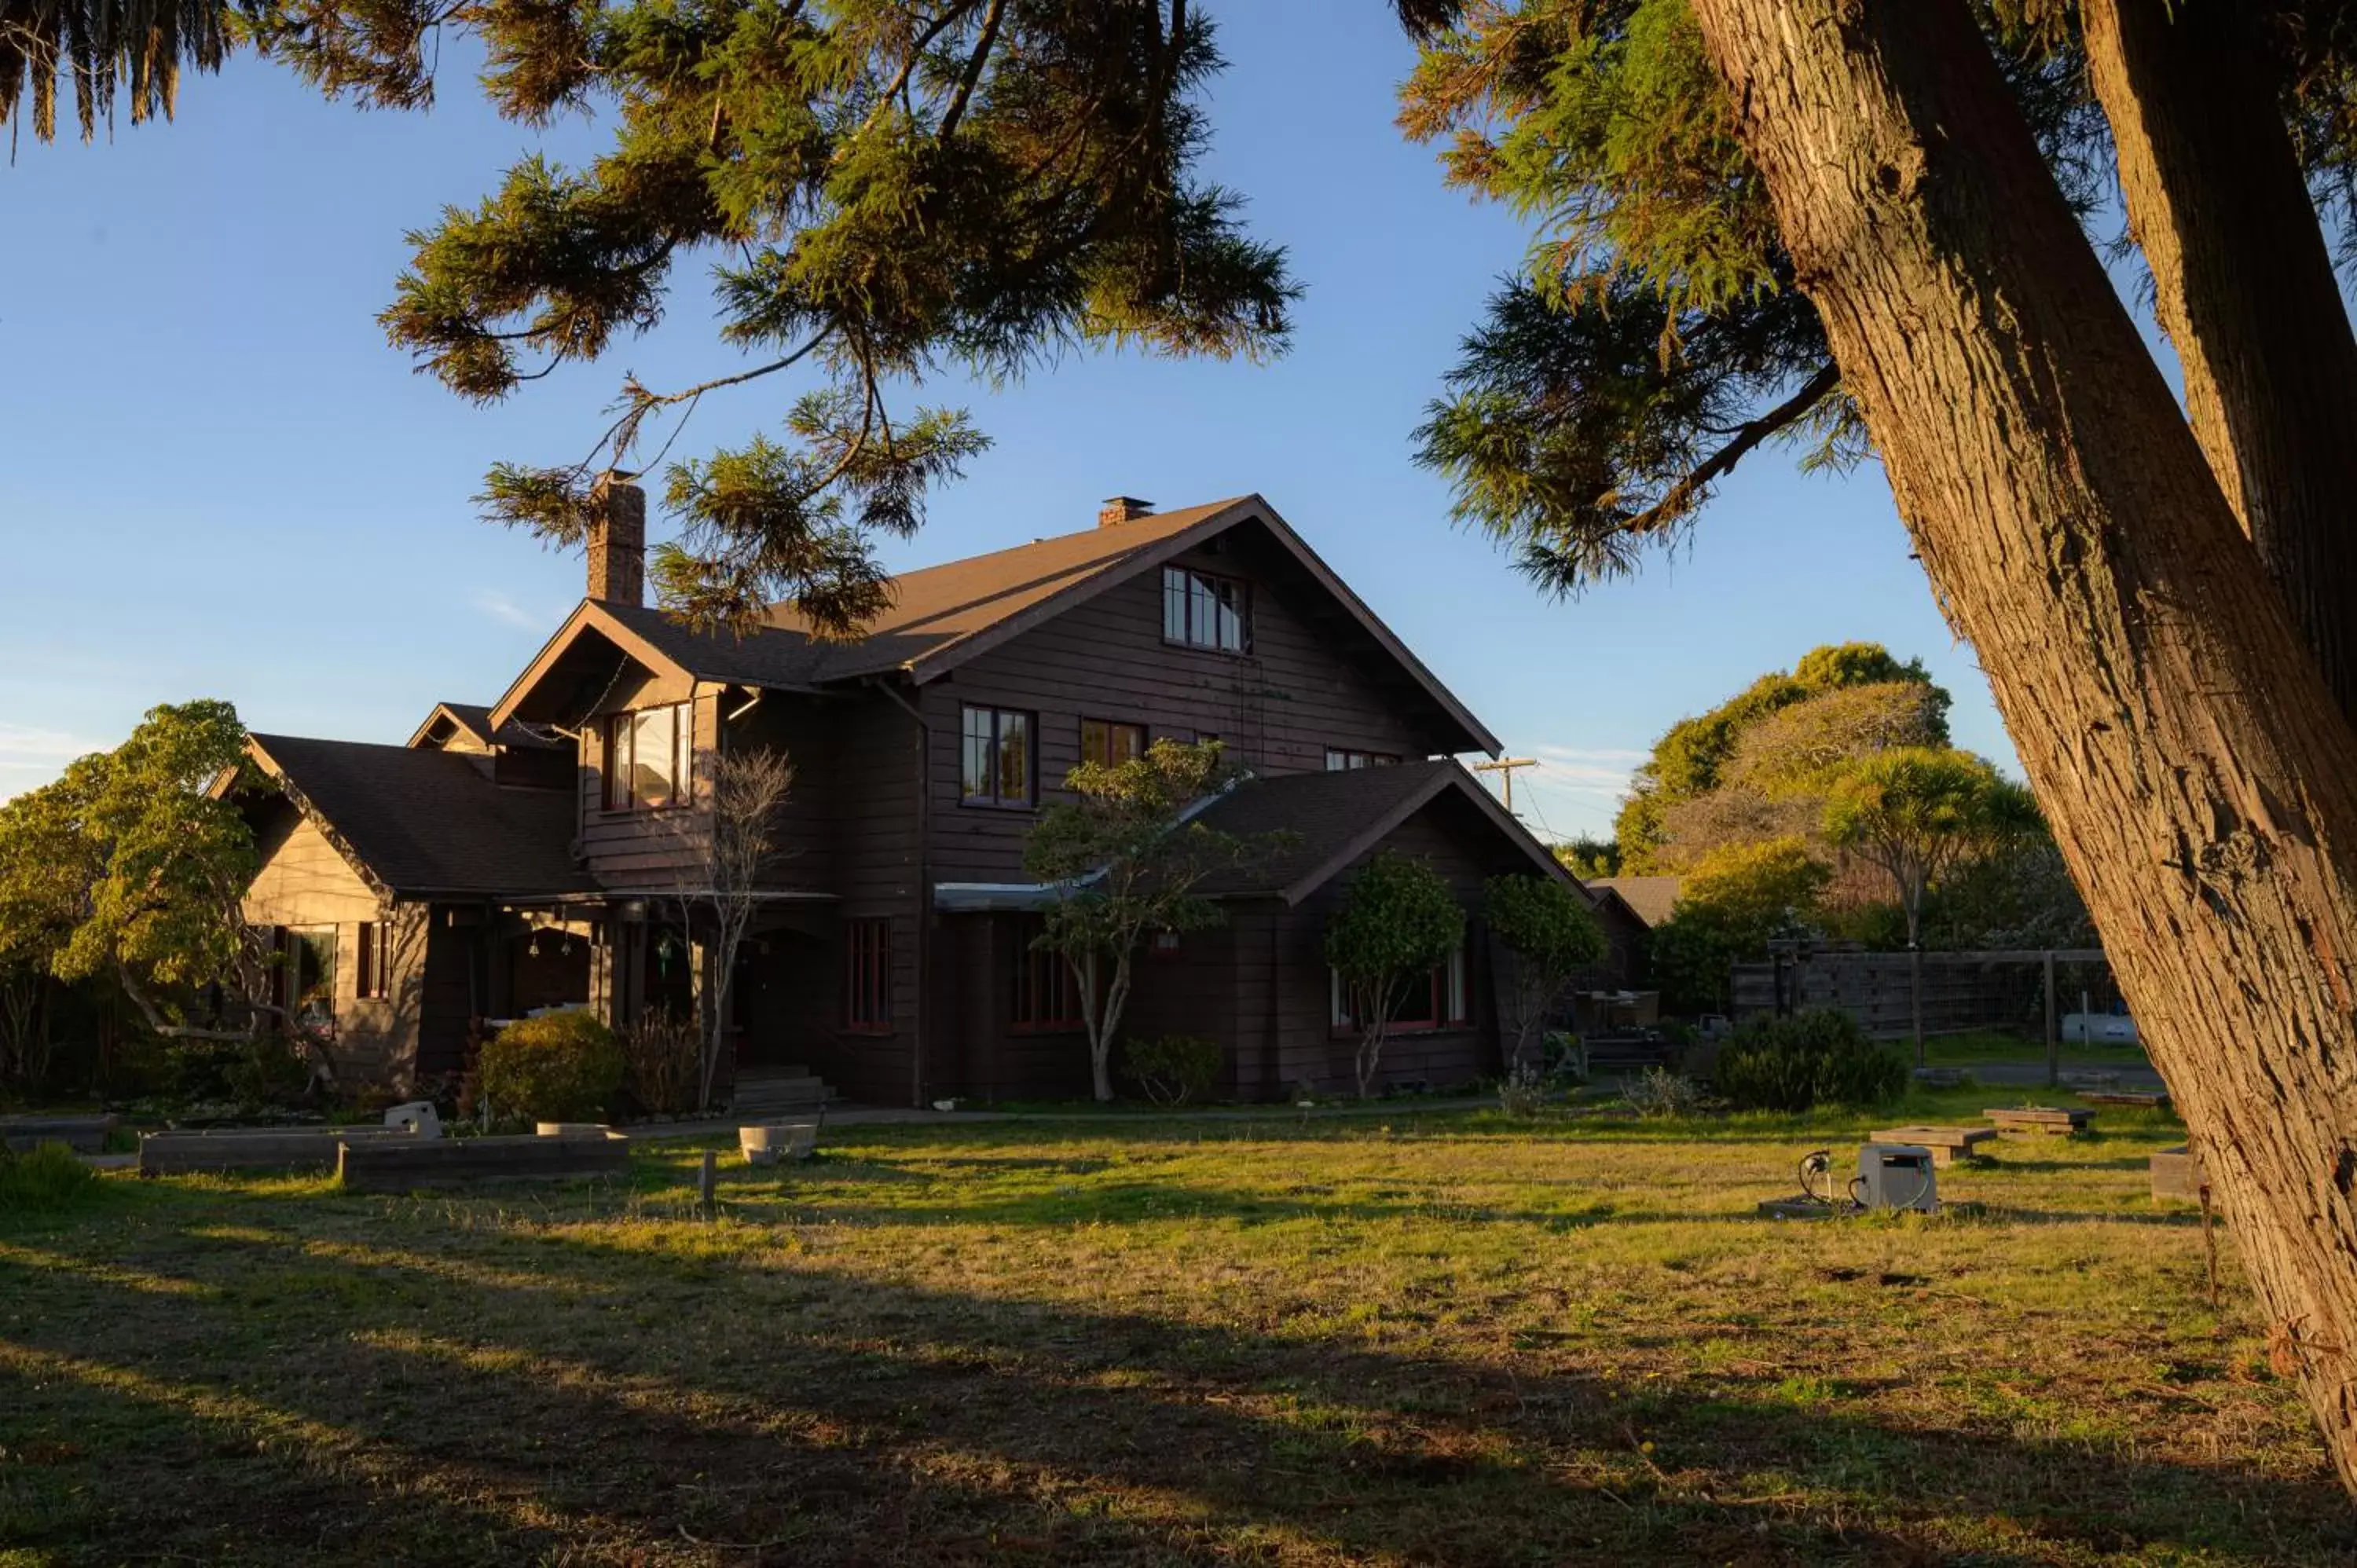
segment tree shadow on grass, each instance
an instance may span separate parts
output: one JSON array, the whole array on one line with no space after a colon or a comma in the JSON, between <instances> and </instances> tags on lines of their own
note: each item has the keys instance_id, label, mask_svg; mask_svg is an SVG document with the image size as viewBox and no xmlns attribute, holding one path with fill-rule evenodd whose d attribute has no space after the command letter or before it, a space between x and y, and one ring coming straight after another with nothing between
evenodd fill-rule
<instances>
[{"instance_id":1,"label":"tree shadow on grass","mask_svg":"<svg viewBox=\"0 0 2357 1568\"><path fill-rule=\"evenodd\" d=\"M2295 1480L2125 1456L2115 1451L1867 1421L1765 1374L1633 1395L1545 1365L1420 1356L1352 1342L1348 1324L1283 1333L945 1289L826 1267L768 1228L676 1228L679 1251L648 1248L645 1226L575 1225L544 1236L473 1228L464 1199L447 1212L344 1199L199 1194L147 1214L155 1228L108 1261L210 1287L161 1293L0 1259L1 1444L18 1451L41 1429L71 1434L33 1483L0 1466L0 1534L72 1562L180 1553L222 1560L602 1561L906 1563L1351 1560L1386 1555L1453 1566L1529 1561L2050 1562L2194 1546L2269 1562L2345 1561L2357 1541L2329 1478ZM2012 1522L1984 1539L1958 1537L1993 1518Z\"/></svg>"}]
</instances>

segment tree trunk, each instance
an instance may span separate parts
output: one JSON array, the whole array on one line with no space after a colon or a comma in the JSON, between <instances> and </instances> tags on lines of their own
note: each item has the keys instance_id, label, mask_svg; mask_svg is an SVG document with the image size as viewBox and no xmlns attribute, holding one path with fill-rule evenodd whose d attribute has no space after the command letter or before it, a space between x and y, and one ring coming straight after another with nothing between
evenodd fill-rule
<instances>
[{"instance_id":1,"label":"tree trunk","mask_svg":"<svg viewBox=\"0 0 2357 1568\"><path fill-rule=\"evenodd\" d=\"M1949 615L1972 643L2158 1066L2207 1148L2284 1365L2294 1367L2344 1481L2357 1487L2357 1406L2350 1379L2357 1326L2357 1023L2349 959L2357 944L2357 744L2093 250L2067 209L1962 0L1696 0L1701 27L1808 293L1867 421L1917 548Z\"/></svg>"},{"instance_id":2,"label":"tree trunk","mask_svg":"<svg viewBox=\"0 0 2357 1568\"><path fill-rule=\"evenodd\" d=\"M1096 989L1098 957L1092 950L1085 957L1079 974L1082 988L1084 1020L1089 1025L1093 1098L1098 1103L1110 1103L1114 1098L1109 1066L1112 1021L1106 1015L1109 1010L1101 1006Z\"/></svg>"},{"instance_id":3,"label":"tree trunk","mask_svg":"<svg viewBox=\"0 0 2357 1568\"><path fill-rule=\"evenodd\" d=\"M2349 326L2326 242L2281 112L2279 72L2266 56L2257 8L2242 0L2090 0L2082 9L2091 79L2112 126L2128 222L2153 271L2156 311L2182 366L2188 413L2214 476L2251 537L2344 714L2357 715L2357 633L2348 612L2357 602L2357 535L2347 512L2357 474L2357 338Z\"/></svg>"}]
</instances>

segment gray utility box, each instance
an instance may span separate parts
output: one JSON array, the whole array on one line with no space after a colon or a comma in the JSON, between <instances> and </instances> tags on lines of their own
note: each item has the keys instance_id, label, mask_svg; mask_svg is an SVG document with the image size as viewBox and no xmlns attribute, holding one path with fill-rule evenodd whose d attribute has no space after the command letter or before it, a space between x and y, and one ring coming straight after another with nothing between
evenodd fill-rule
<instances>
[{"instance_id":1,"label":"gray utility box","mask_svg":"<svg viewBox=\"0 0 2357 1568\"><path fill-rule=\"evenodd\" d=\"M1855 1196L1859 1205L1869 1209L1901 1208L1935 1211L1938 1207L1933 1151L1921 1144L1869 1143L1861 1146Z\"/></svg>"}]
</instances>

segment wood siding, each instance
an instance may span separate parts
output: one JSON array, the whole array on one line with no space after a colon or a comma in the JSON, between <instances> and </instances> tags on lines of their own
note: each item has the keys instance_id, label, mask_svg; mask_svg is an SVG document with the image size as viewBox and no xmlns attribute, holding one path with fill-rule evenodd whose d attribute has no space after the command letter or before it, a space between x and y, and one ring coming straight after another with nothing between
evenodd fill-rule
<instances>
[{"instance_id":1,"label":"wood siding","mask_svg":"<svg viewBox=\"0 0 2357 1568\"><path fill-rule=\"evenodd\" d=\"M1151 738L1218 734L1232 759L1266 777L1322 769L1328 747L1416 758L1432 755L1448 741L1439 730L1410 720L1411 708L1368 677L1370 641L1314 607L1322 595L1297 572L1241 550L1212 553L1199 549L1179 558L1181 564L1246 581L1252 587L1252 651L1243 656L1169 645L1162 639L1161 574L1147 571L984 655L921 690L934 739L929 769L933 802L933 871L939 882L1018 880L1023 843L1037 811L963 805L961 709L967 705L1003 707L1033 714L1036 776L1044 800L1061 796L1061 781L1080 759L1080 725L1085 717L1144 724Z\"/></svg>"},{"instance_id":2,"label":"wood siding","mask_svg":"<svg viewBox=\"0 0 2357 1568\"><path fill-rule=\"evenodd\" d=\"M425 994L425 910L415 903L382 902L317 827L289 806L274 811L260 837L261 866L242 903L244 917L253 926L335 929L336 936L333 1005L335 1024L332 1051L339 1079L350 1086L379 1083L404 1090L414 1082ZM374 921L385 943L386 994L381 998L360 997L359 927Z\"/></svg>"}]
</instances>

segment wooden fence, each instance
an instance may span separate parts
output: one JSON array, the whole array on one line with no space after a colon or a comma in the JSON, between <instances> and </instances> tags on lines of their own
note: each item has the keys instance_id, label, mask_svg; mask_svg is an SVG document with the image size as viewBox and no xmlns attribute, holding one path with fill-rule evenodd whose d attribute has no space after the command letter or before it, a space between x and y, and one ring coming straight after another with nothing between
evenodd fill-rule
<instances>
[{"instance_id":1,"label":"wooden fence","mask_svg":"<svg viewBox=\"0 0 2357 1568\"><path fill-rule=\"evenodd\" d=\"M1732 995L1735 1016L1779 1010L1780 991L1790 1009L1830 1007L1850 1014L1871 1037L1882 1040L1910 1037L1912 1011L1908 953L1833 952L1733 966ZM2054 963L2102 962L2101 950L1922 953L1922 1016L1927 1036L1995 1029L2037 1029L2045 1007L2045 978Z\"/></svg>"}]
</instances>

